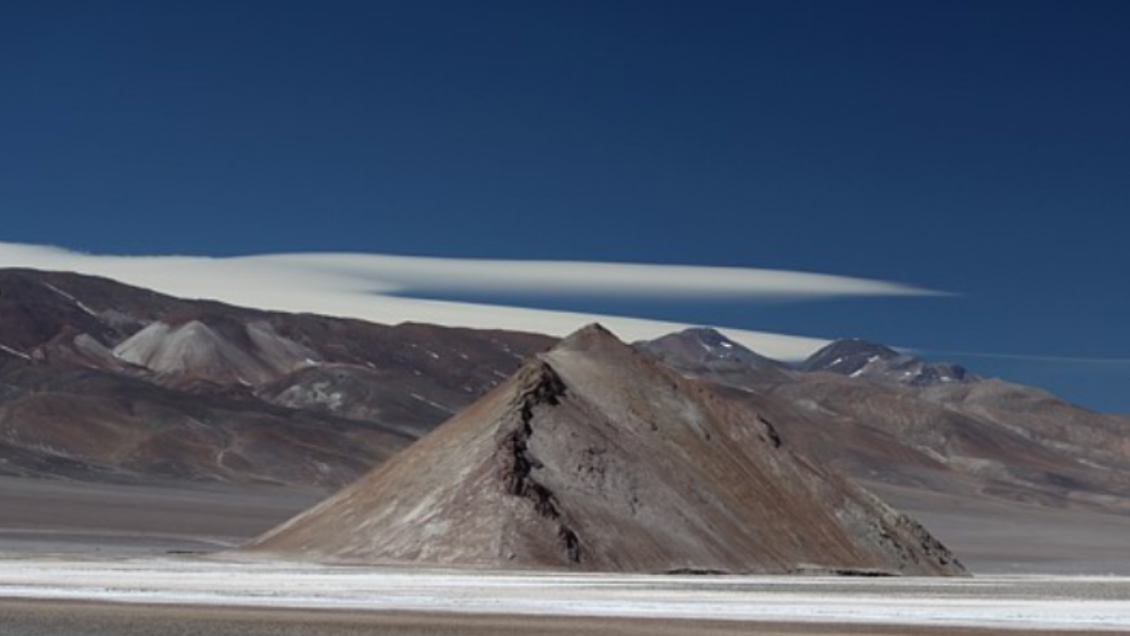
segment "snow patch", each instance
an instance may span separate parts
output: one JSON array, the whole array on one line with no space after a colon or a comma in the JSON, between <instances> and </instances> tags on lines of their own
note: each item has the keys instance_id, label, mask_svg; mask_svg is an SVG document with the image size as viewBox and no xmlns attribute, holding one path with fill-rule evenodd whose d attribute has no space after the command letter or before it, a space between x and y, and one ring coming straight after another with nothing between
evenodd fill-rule
<instances>
[{"instance_id":1,"label":"snow patch","mask_svg":"<svg viewBox=\"0 0 1130 636\"><path fill-rule=\"evenodd\" d=\"M101 317L94 311L71 294L49 283L43 282L45 287L73 303L82 311L93 317L101 319Z\"/></svg>"},{"instance_id":2,"label":"snow patch","mask_svg":"<svg viewBox=\"0 0 1130 636\"><path fill-rule=\"evenodd\" d=\"M455 412L445 406L416 393L410 393L411 397L434 408L450 414Z\"/></svg>"},{"instance_id":3,"label":"snow patch","mask_svg":"<svg viewBox=\"0 0 1130 636\"><path fill-rule=\"evenodd\" d=\"M31 356L23 352L7 346L0 343L0 350L4 351L10 354L21 358L29 361L32 359Z\"/></svg>"}]
</instances>

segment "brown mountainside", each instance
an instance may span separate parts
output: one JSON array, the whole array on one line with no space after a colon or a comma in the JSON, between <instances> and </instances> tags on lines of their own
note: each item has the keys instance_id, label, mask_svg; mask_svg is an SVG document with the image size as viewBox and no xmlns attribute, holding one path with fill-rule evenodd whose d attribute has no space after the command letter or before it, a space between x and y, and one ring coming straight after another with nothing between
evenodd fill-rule
<instances>
[{"instance_id":1,"label":"brown mountainside","mask_svg":"<svg viewBox=\"0 0 1130 636\"><path fill-rule=\"evenodd\" d=\"M522 367L515 376L371 474L316 507L250 544L248 550L292 553L315 559L372 562L417 562L461 566L655 572L669 571L788 572L810 569L868 571L930 575L964 573L954 557L915 522L889 508L873 496L797 455L763 419L638 353L601 328L586 328Z\"/></svg>"},{"instance_id":2,"label":"brown mountainside","mask_svg":"<svg viewBox=\"0 0 1130 636\"><path fill-rule=\"evenodd\" d=\"M848 365L844 372L765 371L762 364L746 364L748 356L736 342L718 346L717 335L704 339L699 329L636 345L686 375L713 383L721 394L762 414L808 454L843 470L854 477L924 491L1061 508L1078 506L1107 511L1130 512L1130 418L1096 413L1058 399L1041 390L963 373L959 379L951 374L953 365L929 365L905 356L888 358L899 363L890 374L880 374L883 348L868 344L856 361L842 351L862 347L857 340L827 348L834 354L815 354L814 359L831 356L825 367ZM913 381L903 379L909 371Z\"/></svg>"},{"instance_id":3,"label":"brown mountainside","mask_svg":"<svg viewBox=\"0 0 1130 636\"><path fill-rule=\"evenodd\" d=\"M0 270L0 474L107 481L172 480L275 483L330 488L348 483L501 382L530 354L547 348L555 341L545 336L407 324L388 327L355 320L259 311L210 302L177 299L102 278L32 270Z\"/></svg>"}]
</instances>

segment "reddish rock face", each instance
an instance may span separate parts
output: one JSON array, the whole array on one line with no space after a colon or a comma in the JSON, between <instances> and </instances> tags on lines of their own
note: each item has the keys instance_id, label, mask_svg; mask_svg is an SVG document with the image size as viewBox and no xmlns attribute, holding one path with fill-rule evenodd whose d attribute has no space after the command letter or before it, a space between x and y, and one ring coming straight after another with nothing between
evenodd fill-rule
<instances>
[{"instance_id":1,"label":"reddish rock face","mask_svg":"<svg viewBox=\"0 0 1130 636\"><path fill-rule=\"evenodd\" d=\"M330 499L248 545L247 550L281 552L313 559L373 562L420 562L441 565L637 572L742 572L851 571L953 576L965 572L955 558L917 523L889 508L873 496L795 454L766 420L633 350L595 325L576 333L549 352L528 362L508 381L372 473Z\"/></svg>"}]
</instances>

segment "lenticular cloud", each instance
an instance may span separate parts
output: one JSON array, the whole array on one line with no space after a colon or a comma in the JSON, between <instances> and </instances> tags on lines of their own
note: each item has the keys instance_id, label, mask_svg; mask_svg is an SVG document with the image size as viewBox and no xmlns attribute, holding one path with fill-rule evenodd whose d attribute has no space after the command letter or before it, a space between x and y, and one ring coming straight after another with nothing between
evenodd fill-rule
<instances>
[{"instance_id":1,"label":"lenticular cloud","mask_svg":"<svg viewBox=\"0 0 1130 636\"><path fill-rule=\"evenodd\" d=\"M348 253L282 254L222 258L171 256L124 257L86 254L53 247L0 243L0 267L22 267L96 275L186 298L203 298L268 310L320 313L391 324L412 321L454 326L522 330L564 335L589 322L600 321L630 338L652 338L687 325L658 321L475 303L402 297L407 293L442 298L446 294L564 295L699 300L712 298L760 302L786 302L843 297L938 295L932 291L890 282L828 275L764 269L553 261L516 261L409 257ZM785 359L802 358L826 342L819 339L727 329L728 336L765 354Z\"/></svg>"}]
</instances>

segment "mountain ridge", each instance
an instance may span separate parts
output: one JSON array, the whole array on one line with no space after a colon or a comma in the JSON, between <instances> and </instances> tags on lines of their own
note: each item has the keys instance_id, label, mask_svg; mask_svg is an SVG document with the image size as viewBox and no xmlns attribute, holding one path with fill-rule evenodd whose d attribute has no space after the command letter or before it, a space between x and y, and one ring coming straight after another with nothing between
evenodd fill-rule
<instances>
[{"instance_id":1,"label":"mountain ridge","mask_svg":"<svg viewBox=\"0 0 1130 636\"><path fill-rule=\"evenodd\" d=\"M30 270L0 270L0 388L0 447L3 451L0 474L113 481L172 479L245 483L269 482L330 488L342 485L406 445L489 388L516 367L523 356L549 346L555 339L532 334L454 329L412 324L381 326L353 320L239 308L210 301L183 300L91 276ZM277 470L269 465L271 452L300 464L293 471ZM87 430L104 431L101 446L82 433Z\"/></svg>"},{"instance_id":2,"label":"mountain ridge","mask_svg":"<svg viewBox=\"0 0 1130 636\"><path fill-rule=\"evenodd\" d=\"M321 504L247 545L247 550L345 562L420 562L443 565L655 572L672 571L791 572L816 569L898 572L920 574L960 574L965 571L950 553L917 524L855 486L792 454L768 423L717 398L709 388L684 378L626 345L599 326L589 326L527 362L509 380L383 466ZM429 466L442 467L444 476L434 475Z\"/></svg>"},{"instance_id":3,"label":"mountain ridge","mask_svg":"<svg viewBox=\"0 0 1130 636\"><path fill-rule=\"evenodd\" d=\"M678 357L668 341L675 336L695 342L701 337L697 331L670 335L666 344L656 340L635 345L646 352L661 348L660 357L683 374L723 386L725 395L762 411L811 454L860 479L880 480L896 485L1058 507L1077 505L1103 510L1130 511L1130 480L1122 476L1130 465L1130 418L1093 412L1062 401L1042 390L964 373L959 377L932 376L924 372L947 365L929 365L885 347L856 340L836 341L813 356L808 364L787 375L765 375L755 366L745 373L731 368L720 372L696 356ZM872 374L864 373L875 357L895 362ZM909 368L920 375L906 374L908 360L916 362Z\"/></svg>"}]
</instances>

